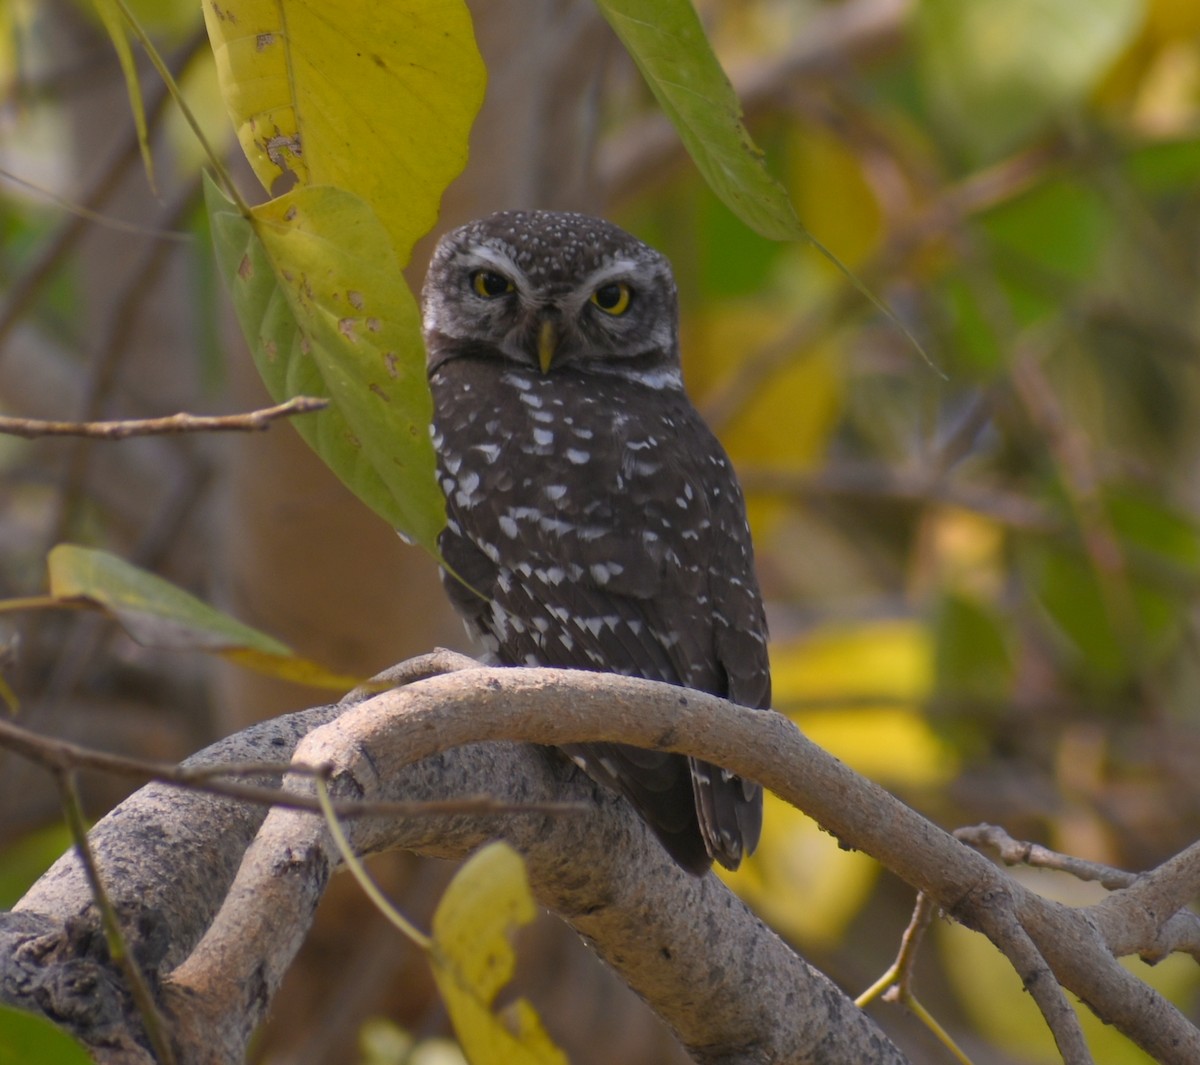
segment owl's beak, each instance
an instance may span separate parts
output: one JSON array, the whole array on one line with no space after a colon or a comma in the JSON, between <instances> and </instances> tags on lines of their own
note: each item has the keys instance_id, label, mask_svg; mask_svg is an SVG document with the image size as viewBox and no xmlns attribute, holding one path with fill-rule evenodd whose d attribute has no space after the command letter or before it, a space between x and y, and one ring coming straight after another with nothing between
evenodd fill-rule
<instances>
[{"instance_id":1,"label":"owl's beak","mask_svg":"<svg viewBox=\"0 0 1200 1065\"><path fill-rule=\"evenodd\" d=\"M540 367L543 374L548 373L559 342L558 332L553 321L548 319L542 322L538 336L538 358Z\"/></svg>"}]
</instances>

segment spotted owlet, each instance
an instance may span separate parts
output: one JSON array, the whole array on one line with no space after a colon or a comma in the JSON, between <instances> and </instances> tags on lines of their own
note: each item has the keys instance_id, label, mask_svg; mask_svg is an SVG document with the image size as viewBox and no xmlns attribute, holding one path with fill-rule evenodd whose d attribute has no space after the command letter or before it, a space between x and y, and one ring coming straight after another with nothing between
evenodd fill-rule
<instances>
[{"instance_id":1,"label":"spotted owlet","mask_svg":"<svg viewBox=\"0 0 1200 1065\"><path fill-rule=\"evenodd\" d=\"M508 211L477 220L443 236L433 256L423 291L423 320L435 413L433 435L449 517L439 545L454 576L443 575L451 601L499 665L577 668L642 677L700 689L757 709L770 706L766 627L740 485L727 456L685 394L681 380L676 285L665 257L611 223L579 214ZM761 787L700 760L613 743L587 743L565 750L593 778L626 796L680 866L701 876L714 859L733 869L758 842L762 816Z\"/></svg>"}]
</instances>

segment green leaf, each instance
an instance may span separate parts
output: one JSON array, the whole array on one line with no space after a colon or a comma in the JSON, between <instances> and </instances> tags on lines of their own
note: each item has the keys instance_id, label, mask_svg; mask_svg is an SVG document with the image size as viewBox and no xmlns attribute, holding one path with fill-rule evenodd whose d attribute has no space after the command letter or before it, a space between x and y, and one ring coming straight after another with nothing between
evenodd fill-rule
<instances>
[{"instance_id":1,"label":"green leaf","mask_svg":"<svg viewBox=\"0 0 1200 1065\"><path fill-rule=\"evenodd\" d=\"M40 1063L59 1065L90 1065L92 1058L81 1045L45 1018L29 1013L0 1006L0 1061L17 1065L34 1065Z\"/></svg>"},{"instance_id":2,"label":"green leaf","mask_svg":"<svg viewBox=\"0 0 1200 1065\"><path fill-rule=\"evenodd\" d=\"M1143 0L921 0L915 21L918 62L932 106L955 138L969 152L982 159L998 158L1081 102L1136 33L1142 18Z\"/></svg>"},{"instance_id":3,"label":"green leaf","mask_svg":"<svg viewBox=\"0 0 1200 1065\"><path fill-rule=\"evenodd\" d=\"M353 193L373 207L389 235L401 265L406 264L415 240L434 225L443 189L466 165L468 132L482 102L486 74L474 40L470 16L463 0L338 0L223 0L202 5L226 105L250 164L265 188L274 191L281 177L305 185L333 185Z\"/></svg>"},{"instance_id":4,"label":"green leaf","mask_svg":"<svg viewBox=\"0 0 1200 1065\"><path fill-rule=\"evenodd\" d=\"M433 942L430 954L434 975L461 1044L472 1065L566 1065L567 1057L551 1042L530 1002L522 998L494 1013L494 1000L512 978L516 962L511 937L518 928L533 921L536 912L521 858L509 845L499 842L482 848L461 868L441 898L433 919Z\"/></svg>"},{"instance_id":5,"label":"green leaf","mask_svg":"<svg viewBox=\"0 0 1200 1065\"><path fill-rule=\"evenodd\" d=\"M432 403L426 383L418 311L386 236L369 207L350 192L327 187L305 187L255 208L248 220L208 181L206 195L219 266L232 294L235 309L269 391L280 400L298 394L329 396L332 407L294 423L304 438L351 490L395 527L436 555L436 538L444 524L444 501L435 479L435 457L429 437Z\"/></svg>"},{"instance_id":6,"label":"green leaf","mask_svg":"<svg viewBox=\"0 0 1200 1065\"><path fill-rule=\"evenodd\" d=\"M597 0L598 6L633 59L708 184L742 221L762 235L779 241L807 237L782 186L766 170L761 155L741 121L741 107L736 95L713 52L691 0Z\"/></svg>"},{"instance_id":7,"label":"green leaf","mask_svg":"<svg viewBox=\"0 0 1200 1065\"><path fill-rule=\"evenodd\" d=\"M935 619L937 686L939 694L961 699L1000 702L1008 697L1013 679L1013 659L1008 647L1005 626L1000 616L983 603L959 594L948 593L940 601Z\"/></svg>"},{"instance_id":8,"label":"green leaf","mask_svg":"<svg viewBox=\"0 0 1200 1065\"><path fill-rule=\"evenodd\" d=\"M150 146L144 105L137 68L128 37L124 14L118 0L91 0L115 50L125 83L145 172L153 189L154 182L154 166Z\"/></svg>"},{"instance_id":9,"label":"green leaf","mask_svg":"<svg viewBox=\"0 0 1200 1065\"><path fill-rule=\"evenodd\" d=\"M216 653L246 667L297 682L343 690L357 684L358 678L332 674L318 665L295 655L285 644L218 611L164 579L140 569L107 552L69 544L59 544L47 556L51 594L63 602L83 602L103 609L118 621L132 639L145 646L171 650L198 650Z\"/></svg>"}]
</instances>

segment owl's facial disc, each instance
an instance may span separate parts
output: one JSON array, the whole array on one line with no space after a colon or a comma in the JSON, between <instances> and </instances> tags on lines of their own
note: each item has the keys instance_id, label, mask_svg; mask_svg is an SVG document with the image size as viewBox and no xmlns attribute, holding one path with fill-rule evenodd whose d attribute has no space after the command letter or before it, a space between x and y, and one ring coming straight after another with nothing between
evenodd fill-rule
<instances>
[{"instance_id":1,"label":"owl's facial disc","mask_svg":"<svg viewBox=\"0 0 1200 1065\"><path fill-rule=\"evenodd\" d=\"M424 322L427 338L432 338L431 366L460 355L497 358L546 375L566 371L620 376L659 387L680 387L675 284L667 260L642 242L603 220L548 212L500 212L447 234L437 249L425 290Z\"/></svg>"}]
</instances>

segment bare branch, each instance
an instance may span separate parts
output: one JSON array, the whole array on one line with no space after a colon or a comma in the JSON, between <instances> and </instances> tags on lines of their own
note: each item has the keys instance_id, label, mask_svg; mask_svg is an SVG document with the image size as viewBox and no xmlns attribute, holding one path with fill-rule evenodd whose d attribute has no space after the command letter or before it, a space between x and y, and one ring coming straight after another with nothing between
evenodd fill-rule
<instances>
[{"instance_id":1,"label":"bare branch","mask_svg":"<svg viewBox=\"0 0 1200 1065\"><path fill-rule=\"evenodd\" d=\"M122 440L130 437L198 432L234 431L259 431L267 429L274 420L322 410L328 406L329 400L324 398L299 396L278 405L245 413L216 416L200 416L182 412L173 415L155 418L86 422L57 421L0 416L0 433L27 438L50 436L65 436L107 440Z\"/></svg>"}]
</instances>

